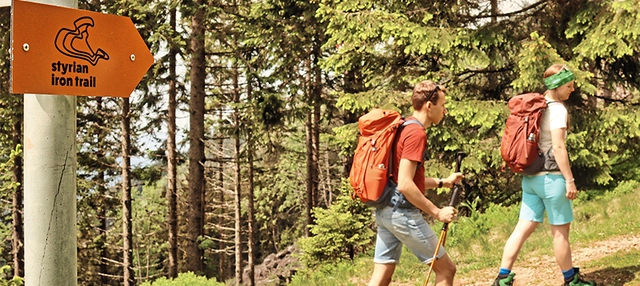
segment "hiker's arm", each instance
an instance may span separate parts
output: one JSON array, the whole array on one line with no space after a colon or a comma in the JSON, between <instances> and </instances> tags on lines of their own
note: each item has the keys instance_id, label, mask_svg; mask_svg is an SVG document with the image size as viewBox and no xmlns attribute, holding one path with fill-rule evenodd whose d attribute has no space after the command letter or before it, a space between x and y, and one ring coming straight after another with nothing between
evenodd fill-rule
<instances>
[{"instance_id":1,"label":"hiker's arm","mask_svg":"<svg viewBox=\"0 0 640 286\"><path fill-rule=\"evenodd\" d=\"M409 202L424 212L441 221L445 222L449 222L455 217L455 209L451 207L446 207L441 209L436 206L429 200L428 200L418 188L413 180L418 164L418 162L412 161L404 158L400 160L398 176L398 189Z\"/></svg>"},{"instance_id":2,"label":"hiker's arm","mask_svg":"<svg viewBox=\"0 0 640 286\"><path fill-rule=\"evenodd\" d=\"M552 140L552 146L556 162L561 172L567 183L567 198L571 199L575 199L577 196L577 190L572 172L570 165L568 154L565 145L565 140L566 128L559 128L551 130Z\"/></svg>"},{"instance_id":3,"label":"hiker's arm","mask_svg":"<svg viewBox=\"0 0 640 286\"><path fill-rule=\"evenodd\" d=\"M439 180L443 180L442 181L443 183L443 187L448 188L452 188L456 184L460 184L463 178L463 174L458 172L457 173L453 173L447 178L442 179L438 179L438 180L434 179L436 187L439 183Z\"/></svg>"}]
</instances>

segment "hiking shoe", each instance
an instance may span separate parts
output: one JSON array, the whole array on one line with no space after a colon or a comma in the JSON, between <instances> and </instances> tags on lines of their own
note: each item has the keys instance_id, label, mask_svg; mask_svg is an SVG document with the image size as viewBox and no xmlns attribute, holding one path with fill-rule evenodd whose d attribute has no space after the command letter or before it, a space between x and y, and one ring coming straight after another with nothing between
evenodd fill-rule
<instances>
[{"instance_id":1,"label":"hiking shoe","mask_svg":"<svg viewBox=\"0 0 640 286\"><path fill-rule=\"evenodd\" d=\"M510 272L507 277L502 277L499 275L494 281L492 285L493 286L512 286L515 279L514 278L515 274L514 272Z\"/></svg>"},{"instance_id":2,"label":"hiking shoe","mask_svg":"<svg viewBox=\"0 0 640 286\"><path fill-rule=\"evenodd\" d=\"M567 280L565 280L564 286L596 286L596 283L593 281L586 281L581 278L579 274L579 268L574 267L574 272L575 270L574 276Z\"/></svg>"}]
</instances>

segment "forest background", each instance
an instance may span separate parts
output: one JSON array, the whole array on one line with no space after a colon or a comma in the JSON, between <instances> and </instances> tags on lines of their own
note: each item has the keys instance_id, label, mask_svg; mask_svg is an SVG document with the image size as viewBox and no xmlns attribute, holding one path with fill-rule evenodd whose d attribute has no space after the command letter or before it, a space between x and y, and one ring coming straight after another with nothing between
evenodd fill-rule
<instances>
[{"instance_id":1,"label":"forest background","mask_svg":"<svg viewBox=\"0 0 640 286\"><path fill-rule=\"evenodd\" d=\"M566 103L572 117L567 143L578 187L604 192L624 183L640 181L640 93L640 0L499 1L257 0L79 0L78 8L131 17L157 60L130 98L79 97L77 113L78 283L82 285L132 285L189 271L227 283L255 285L253 269L268 255L298 244L303 262L309 268L320 262L352 258L372 246L370 210L347 198L351 192L346 182L357 137L356 118L375 107L391 108L410 115L410 93L413 85L426 78L448 87L448 115L444 123L429 129L429 160L426 164L428 176L443 177L451 172L456 151L470 153L464 162L465 213L482 212L493 205L509 206L519 201L519 176L503 169L498 147L507 113L506 101L520 92L543 91L542 72L553 63L564 63L576 73L577 88ZM0 169L0 265L8 265L7 277L23 276L22 165L23 97L9 93L10 61L10 8L0 8ZM430 198L443 206L447 193L430 192ZM128 216L122 209L129 197L133 212ZM131 220L132 232L123 231L123 220ZM130 148L121 148L127 139L132 143ZM124 251L134 254L123 261ZM135 165L122 164L133 157ZM125 249L123 240L132 241ZM123 180L124 171L132 174Z\"/></svg>"}]
</instances>

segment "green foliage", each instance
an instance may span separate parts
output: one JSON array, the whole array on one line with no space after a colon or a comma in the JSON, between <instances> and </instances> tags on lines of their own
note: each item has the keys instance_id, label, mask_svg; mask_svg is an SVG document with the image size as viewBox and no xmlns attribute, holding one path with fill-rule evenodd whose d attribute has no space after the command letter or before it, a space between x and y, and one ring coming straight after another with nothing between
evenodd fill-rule
<instances>
[{"instance_id":1,"label":"green foliage","mask_svg":"<svg viewBox=\"0 0 640 286\"><path fill-rule=\"evenodd\" d=\"M0 240L6 243L0 243L0 253L3 254L0 258L0 264L7 265L12 261L11 250L12 249L11 245L12 237L11 212L7 212L7 214L0 215L0 221L5 222L0 224Z\"/></svg>"},{"instance_id":2,"label":"green foliage","mask_svg":"<svg viewBox=\"0 0 640 286\"><path fill-rule=\"evenodd\" d=\"M344 71L350 68L350 56L354 54L368 54L384 56L397 47L402 47L402 53L428 54L436 51L445 53L450 50L456 36L457 30L430 26L433 15L427 11L415 16L406 13L405 9L398 9L399 6L386 5L377 1L328 1L323 3L318 11L318 15L328 22L327 32L332 37L325 43L325 48L340 45L338 52L328 57L327 64L332 66L338 71Z\"/></svg>"},{"instance_id":3,"label":"green foliage","mask_svg":"<svg viewBox=\"0 0 640 286\"><path fill-rule=\"evenodd\" d=\"M614 90L622 86L636 89L640 87L640 79L637 75L640 68L637 63L638 55L640 51L638 47L640 20L637 16L640 12L640 0L627 0L625 1L588 1L578 9L578 13L569 22L565 34L568 39L580 39L579 43L571 49L575 57L575 62L582 62L599 72L599 83L606 89Z\"/></svg>"},{"instance_id":4,"label":"green foliage","mask_svg":"<svg viewBox=\"0 0 640 286\"><path fill-rule=\"evenodd\" d=\"M464 265L466 269L475 269L487 267L493 267L498 263L504 246L501 242L509 236L513 230L514 225L518 220L520 205L501 206L493 203L484 206L484 210L481 213L481 200L478 197L471 202L463 202L459 209L467 211L468 215L459 217L454 223L449 224L449 230L446 243L447 250L451 257L458 263ZM433 228L437 234L440 230L441 223L436 223ZM475 255L468 255L472 253Z\"/></svg>"},{"instance_id":5,"label":"green foliage","mask_svg":"<svg viewBox=\"0 0 640 286\"><path fill-rule=\"evenodd\" d=\"M163 268L156 266L163 264L168 246L167 237L168 236L165 225L168 209L166 202L164 199L165 191L163 187L164 179L156 185L141 186L132 190L132 212L133 234L133 266L137 276L147 280L150 277L156 277L163 274Z\"/></svg>"},{"instance_id":6,"label":"green foliage","mask_svg":"<svg viewBox=\"0 0 640 286\"><path fill-rule=\"evenodd\" d=\"M352 123L350 124L346 124L342 126L336 127L332 130L335 132L334 139L336 143L340 149L340 155L345 156L350 156L354 153L357 146L357 141L353 139L358 137L358 128L357 123Z\"/></svg>"},{"instance_id":7,"label":"green foliage","mask_svg":"<svg viewBox=\"0 0 640 286\"><path fill-rule=\"evenodd\" d=\"M639 180L640 172L637 167L640 163L640 151L637 147L640 143L640 116L637 108L630 108L620 104L611 104L605 107L588 112L583 112L571 117L572 125L567 141L570 158L579 182L588 186L605 186L610 187L620 181L631 180ZM591 174L588 176L580 176L580 174Z\"/></svg>"},{"instance_id":8,"label":"green foliage","mask_svg":"<svg viewBox=\"0 0 640 286\"><path fill-rule=\"evenodd\" d=\"M347 260L335 263L331 262L324 263L313 269L304 269L296 273L289 286L305 286L309 285L320 286L327 286L343 285L356 286L365 284L363 283L357 283L358 276L362 276L362 269L366 269L370 267L371 262L371 258L362 256L353 260Z\"/></svg>"},{"instance_id":9,"label":"green foliage","mask_svg":"<svg viewBox=\"0 0 640 286\"><path fill-rule=\"evenodd\" d=\"M343 93L338 94L339 98L336 104L336 106L354 113L364 113L374 108L392 109L400 112L399 108L403 110L408 110L408 108L411 104L410 99L411 97L406 93L375 90L371 90L355 94Z\"/></svg>"},{"instance_id":10,"label":"green foliage","mask_svg":"<svg viewBox=\"0 0 640 286\"><path fill-rule=\"evenodd\" d=\"M554 47L546 41L544 36L540 36L537 32L532 32L530 40L525 42L521 51L518 57L518 69L521 75L515 80L511 84L517 93L528 92L540 89L543 85L543 75L545 70L553 64L565 64L574 72L576 79L576 84L584 92L588 94L592 94L596 92L596 87L589 81L593 74L589 72L584 72L576 68L577 64L568 63L559 55Z\"/></svg>"},{"instance_id":11,"label":"green foliage","mask_svg":"<svg viewBox=\"0 0 640 286\"><path fill-rule=\"evenodd\" d=\"M208 279L203 276L198 276L191 272L185 272L179 274L177 278L173 279L168 279L164 277L158 279L152 282L146 282L141 285L145 286L222 286L227 285L223 283L217 282L215 278Z\"/></svg>"},{"instance_id":12,"label":"green foliage","mask_svg":"<svg viewBox=\"0 0 640 286\"><path fill-rule=\"evenodd\" d=\"M11 267L8 265L3 265L5 266L0 266L0 286L19 286L24 285L24 280L23 278L14 276L13 278L7 280L3 279L7 274L11 272Z\"/></svg>"},{"instance_id":13,"label":"green foliage","mask_svg":"<svg viewBox=\"0 0 640 286\"><path fill-rule=\"evenodd\" d=\"M483 161L490 163L488 167L496 167L489 159L493 158L496 150L494 146L499 145L500 133L503 128L504 122L508 113L503 104L489 101L468 100L466 101L448 101L446 106L449 111L448 116L442 124L428 129L430 147L429 151L432 159L438 153L446 152L465 151L470 154Z\"/></svg>"},{"instance_id":14,"label":"green foliage","mask_svg":"<svg viewBox=\"0 0 640 286\"><path fill-rule=\"evenodd\" d=\"M584 35L584 40L573 49L581 57L592 59L597 58L612 61L638 52L637 42L640 35L640 20L637 16L640 12L640 2L636 0L628 0L626 1L604 1L601 5L600 13L594 14L594 7L592 3L590 9L583 9L575 18L572 22L572 27L566 31L567 37L570 38L580 35Z\"/></svg>"},{"instance_id":15,"label":"green foliage","mask_svg":"<svg viewBox=\"0 0 640 286\"><path fill-rule=\"evenodd\" d=\"M304 141L301 133L294 133L284 136L277 147L288 150L292 152L282 152L278 150L265 157L261 165L266 171L260 176L255 191L256 222L260 229L262 243L265 248L274 250L283 248L294 243L297 238L304 233L304 222L299 220L304 219L303 211L304 191L298 178L305 178L304 168L300 168L300 162L304 162L304 154L303 145L299 143Z\"/></svg>"},{"instance_id":16,"label":"green foliage","mask_svg":"<svg viewBox=\"0 0 640 286\"><path fill-rule=\"evenodd\" d=\"M463 160L461 169L465 175L465 185L466 193L463 198L472 200L477 196L485 199L478 207L483 208L485 203L492 202L505 202L517 189L513 189L514 177L513 172L505 172L501 170L502 159L499 149L505 120L508 115L508 110L502 102L474 100L459 101L451 100L446 103L449 113L444 122L427 130L429 140L428 155L430 159L425 163L427 175L435 177L447 177L455 168L455 158L458 151L465 151L469 156Z\"/></svg>"},{"instance_id":17,"label":"green foliage","mask_svg":"<svg viewBox=\"0 0 640 286\"><path fill-rule=\"evenodd\" d=\"M301 250L301 262L306 266L312 268L320 263L327 261L339 261L345 259L352 259L356 254L364 251L371 246L371 241L374 234L370 227L372 223L371 210L359 201L353 199L347 194L350 189L350 185L344 180L341 188L343 194L336 199L336 202L327 209L318 208L314 208L313 212L316 224L309 226L313 236L298 240L298 244Z\"/></svg>"},{"instance_id":18,"label":"green foliage","mask_svg":"<svg viewBox=\"0 0 640 286\"><path fill-rule=\"evenodd\" d=\"M636 188L631 190L632 186L638 186L639 182L629 181L624 181L620 187L607 192L591 193L594 198L588 201L583 200L574 202L574 213L575 221L572 225L572 238L585 243L598 241L610 237L621 235L628 235L630 231L640 228L640 216L636 214L638 210L637 206L640 204L640 189Z\"/></svg>"},{"instance_id":19,"label":"green foliage","mask_svg":"<svg viewBox=\"0 0 640 286\"><path fill-rule=\"evenodd\" d=\"M12 203L14 194L21 186L22 182L15 181L14 170L21 168L21 163L15 161L22 156L22 146L21 141L23 137L21 133L23 118L23 96L10 94L11 40L11 9L3 6L0 10L0 56L0 211L0 246L0 265L8 264L12 259L11 250L12 230Z\"/></svg>"},{"instance_id":20,"label":"green foliage","mask_svg":"<svg viewBox=\"0 0 640 286\"><path fill-rule=\"evenodd\" d=\"M591 174L580 183L589 187L608 187L617 180L638 178L636 155L637 137L635 133L638 125L636 108L628 106L610 107L612 101L605 99L604 106L590 95L599 95L603 87L620 92L620 101L638 103L637 88L640 84L637 29L628 30L638 25L638 1L571 1L565 4L543 3L537 13L524 12L500 21L498 25L480 21L475 17L465 17L480 6L477 2L428 4L415 1L399 3L371 0L356 1L323 1L317 15L328 24L326 33L330 36L324 47L329 54L322 67L337 73L356 70L361 74L365 90L353 93L337 91L339 108L355 114L362 114L373 107L395 108L406 112L408 94L403 92L422 79L442 80L449 89L449 117L444 125L428 129L430 159L427 174L442 176L453 168L451 164L457 150L471 154L464 164L468 198L482 197L481 210L489 202L509 204L516 202L519 189L518 178L511 171L500 172L502 160L499 153L500 138L507 112L505 100L520 92L543 91L542 74L551 64L564 63L576 74L576 83L579 89L569 102L572 124L568 142L574 172ZM343 154L351 154L355 145L355 124L333 129ZM608 128L618 120L625 128ZM633 88L626 94L620 87ZM380 98L386 92L390 100ZM557 9L565 11L560 16ZM406 99L397 99L398 94Z\"/></svg>"},{"instance_id":21,"label":"green foliage","mask_svg":"<svg viewBox=\"0 0 640 286\"><path fill-rule=\"evenodd\" d=\"M482 252L491 251L490 242L491 236L496 234L507 235L513 230L512 223L518 220L519 210L519 205L515 205L507 207L491 204L482 212L478 211L480 202L479 197L470 202L463 202L460 207L470 210L470 214L466 216L461 217L456 221L449 225L449 233L447 239L447 247L455 253L459 254L461 259L468 261L474 261L476 258L463 255L465 253L475 253L480 246L484 246Z\"/></svg>"},{"instance_id":22,"label":"green foliage","mask_svg":"<svg viewBox=\"0 0 640 286\"><path fill-rule=\"evenodd\" d=\"M636 190L640 189L640 182L636 181L623 181L619 183L618 183L617 187L611 192L615 194L618 195L628 194L633 192Z\"/></svg>"}]
</instances>

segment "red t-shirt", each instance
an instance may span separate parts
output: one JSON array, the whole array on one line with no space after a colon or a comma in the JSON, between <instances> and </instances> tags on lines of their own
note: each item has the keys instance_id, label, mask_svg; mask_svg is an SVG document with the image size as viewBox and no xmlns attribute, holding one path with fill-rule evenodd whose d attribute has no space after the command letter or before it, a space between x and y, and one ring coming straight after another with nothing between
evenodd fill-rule
<instances>
[{"instance_id":1,"label":"red t-shirt","mask_svg":"<svg viewBox=\"0 0 640 286\"><path fill-rule=\"evenodd\" d=\"M425 192L425 169L423 160L427 142L427 137L424 128L419 124L410 124L402 127L396 142L395 149L392 174L393 174L393 178L397 183L399 164L401 158L420 163L416 171L413 180L420 191L424 194ZM412 117L407 119L416 119Z\"/></svg>"}]
</instances>

